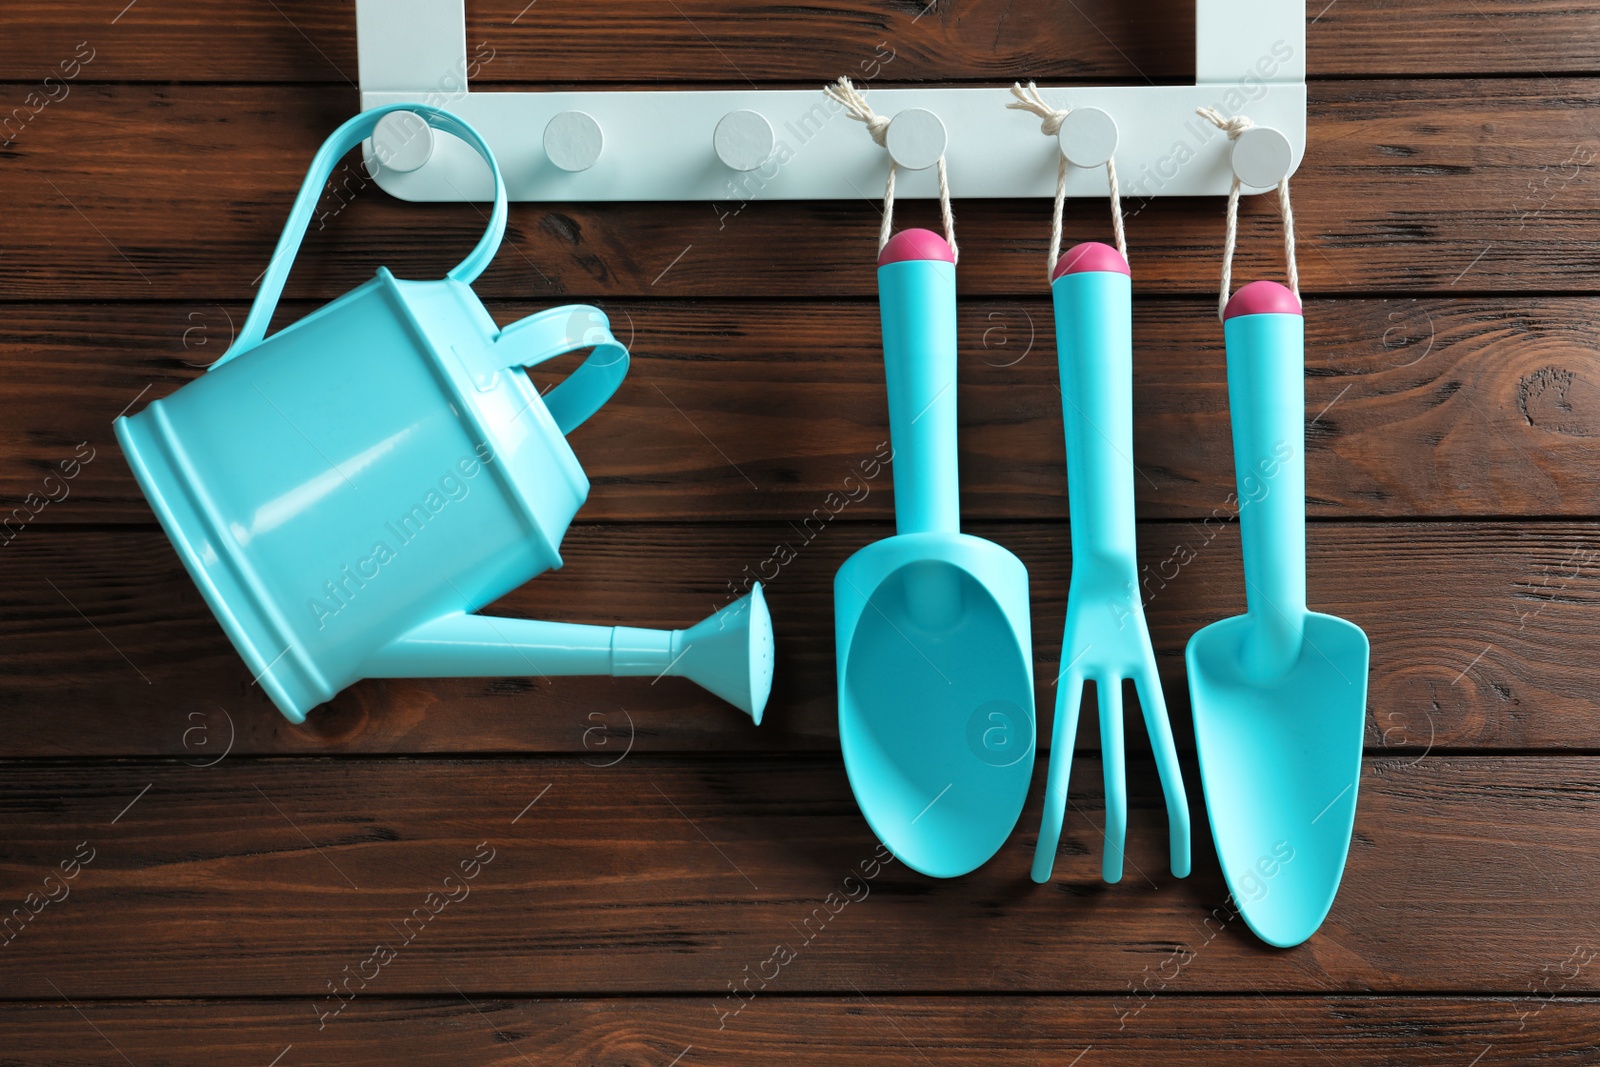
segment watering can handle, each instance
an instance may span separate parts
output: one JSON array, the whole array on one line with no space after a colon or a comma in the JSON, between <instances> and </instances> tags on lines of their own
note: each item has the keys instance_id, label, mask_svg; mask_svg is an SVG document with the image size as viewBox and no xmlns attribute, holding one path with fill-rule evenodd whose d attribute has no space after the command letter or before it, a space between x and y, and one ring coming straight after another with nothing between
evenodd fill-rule
<instances>
[{"instance_id":1,"label":"watering can handle","mask_svg":"<svg viewBox=\"0 0 1600 1067\"><path fill-rule=\"evenodd\" d=\"M487 231L466 258L448 273L447 278L469 284L479 276L496 253L504 233L507 215L507 197L501 173L492 153L480 134L463 120L446 110L419 103L399 103L364 111L345 122L330 135L314 157L293 206L277 246L262 279L259 293L233 346L211 366L212 370L259 343L264 337L293 262L325 184L342 156L372 134L381 118L398 111L414 113L433 128L453 134L471 146L487 162L494 184L494 203Z\"/></svg>"},{"instance_id":2,"label":"watering can handle","mask_svg":"<svg viewBox=\"0 0 1600 1067\"><path fill-rule=\"evenodd\" d=\"M629 352L611 333L607 316L599 309L588 305L565 305L531 315L502 329L490 349L495 370L518 366L530 368L549 359L586 347L593 348L586 360L563 381L543 395L544 404L564 436L595 413L615 392L629 368Z\"/></svg>"}]
</instances>

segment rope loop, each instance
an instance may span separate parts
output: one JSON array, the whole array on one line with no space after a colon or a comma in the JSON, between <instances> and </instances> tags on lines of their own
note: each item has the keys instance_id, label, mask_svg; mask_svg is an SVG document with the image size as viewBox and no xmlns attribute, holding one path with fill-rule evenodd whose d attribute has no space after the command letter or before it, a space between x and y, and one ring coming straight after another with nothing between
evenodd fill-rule
<instances>
[{"instance_id":1,"label":"rope loop","mask_svg":"<svg viewBox=\"0 0 1600 1067\"><path fill-rule=\"evenodd\" d=\"M1237 242L1238 210L1241 184L1236 174L1231 184L1227 206L1218 312L1219 320L1223 319L1230 294L1232 263ZM1286 175L1277 184L1280 211L1283 222L1286 271L1290 289L1298 300L1300 296L1293 215L1288 179ZM1230 142L1236 141L1240 135L1255 125L1249 117L1242 115L1224 117L1216 108L1202 107L1197 109L1197 114L1211 123L1226 134Z\"/></svg>"},{"instance_id":2,"label":"rope loop","mask_svg":"<svg viewBox=\"0 0 1600 1067\"><path fill-rule=\"evenodd\" d=\"M1014 83L1010 91L1016 100L1006 104L1007 109L1024 111L1041 118L1041 133L1053 138L1058 135L1071 109L1053 109L1043 98L1034 82L1030 81L1025 88L1019 83ZM1052 276L1060 254L1062 239L1064 204L1069 163L1066 157L1058 152L1057 180L1052 215L1052 234L1046 277ZM1126 261L1128 257L1119 187L1114 159L1108 157L1106 164L1114 237L1118 250Z\"/></svg>"},{"instance_id":3,"label":"rope loop","mask_svg":"<svg viewBox=\"0 0 1600 1067\"><path fill-rule=\"evenodd\" d=\"M848 77L840 77L837 81L824 87L824 94L842 106L849 117L864 124L874 143L885 148L888 129L891 120L878 114L873 110L862 92L855 88ZM941 218L946 242L950 246L953 258L958 261L959 253L956 241L945 157L942 153L936 163ZM879 245L880 253L891 237L895 194L895 181L898 165L891 156L885 190Z\"/></svg>"}]
</instances>

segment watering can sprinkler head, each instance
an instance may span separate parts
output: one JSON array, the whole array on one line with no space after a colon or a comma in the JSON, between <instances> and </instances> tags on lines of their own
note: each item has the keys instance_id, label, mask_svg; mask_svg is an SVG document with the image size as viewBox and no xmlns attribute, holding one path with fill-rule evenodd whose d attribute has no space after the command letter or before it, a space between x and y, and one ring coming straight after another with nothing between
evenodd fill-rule
<instances>
[{"instance_id":1,"label":"watering can sprinkler head","mask_svg":"<svg viewBox=\"0 0 1600 1067\"><path fill-rule=\"evenodd\" d=\"M670 673L685 678L741 709L759 726L771 689L774 665L774 640L769 611L759 582L748 595L730 603L688 630L674 632L674 666Z\"/></svg>"}]
</instances>

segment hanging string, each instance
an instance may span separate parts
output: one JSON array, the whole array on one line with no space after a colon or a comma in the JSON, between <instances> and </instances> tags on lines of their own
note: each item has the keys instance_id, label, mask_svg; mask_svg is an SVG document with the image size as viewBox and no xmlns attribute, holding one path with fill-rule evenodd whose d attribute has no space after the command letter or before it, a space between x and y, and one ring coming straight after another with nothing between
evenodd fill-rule
<instances>
[{"instance_id":1,"label":"hanging string","mask_svg":"<svg viewBox=\"0 0 1600 1067\"><path fill-rule=\"evenodd\" d=\"M1041 118L1041 131L1047 136L1056 138L1071 109L1053 109L1041 96L1035 82L1030 81L1025 89L1020 83L1014 83L1010 91L1016 99L1005 106L1009 109L1022 110ZM1052 233L1047 275L1052 274L1059 258L1062 238L1064 204L1069 163L1065 156L1058 153L1057 181L1052 216ZM1114 237L1119 253L1127 260L1127 250L1119 188L1114 159L1108 157L1106 164Z\"/></svg>"},{"instance_id":2,"label":"hanging string","mask_svg":"<svg viewBox=\"0 0 1600 1067\"><path fill-rule=\"evenodd\" d=\"M953 264L958 261L959 253L955 238L953 214L949 189L946 161L942 152L936 163L941 219L946 241L951 249Z\"/></svg>"},{"instance_id":3,"label":"hanging string","mask_svg":"<svg viewBox=\"0 0 1600 1067\"><path fill-rule=\"evenodd\" d=\"M1290 197L1288 176L1285 176L1278 184L1279 205L1284 227L1284 233L1286 268L1291 290L1299 300L1299 283L1297 265L1296 240L1294 221Z\"/></svg>"},{"instance_id":4,"label":"hanging string","mask_svg":"<svg viewBox=\"0 0 1600 1067\"><path fill-rule=\"evenodd\" d=\"M1225 233L1218 311L1219 319L1223 319L1230 294L1232 262L1237 242L1237 220L1241 183L1236 174L1232 181L1227 205ZM1277 185L1280 211L1283 219L1286 269L1290 289L1298 301L1300 294L1297 265L1295 232L1288 179L1285 175ZM1254 127L1253 121L1243 114L1225 118L1215 107L1197 107L1197 113L1226 134L1230 142L1236 141L1241 134Z\"/></svg>"},{"instance_id":5,"label":"hanging string","mask_svg":"<svg viewBox=\"0 0 1600 1067\"><path fill-rule=\"evenodd\" d=\"M1108 156L1106 164L1114 239L1119 252L1125 261L1128 259L1124 225L1124 218L1121 206L1119 186L1114 158Z\"/></svg>"},{"instance_id":6,"label":"hanging string","mask_svg":"<svg viewBox=\"0 0 1600 1067\"><path fill-rule=\"evenodd\" d=\"M849 117L863 123L872 139L879 147L885 147L890 120L874 112L862 93L855 88L848 77L840 77L837 81L824 87L824 93L842 106ZM945 157L942 153L936 162L940 210L945 239L951 249L953 258L958 260L959 252L956 241ZM880 253L891 237L897 165L891 156L885 190L879 246Z\"/></svg>"}]
</instances>

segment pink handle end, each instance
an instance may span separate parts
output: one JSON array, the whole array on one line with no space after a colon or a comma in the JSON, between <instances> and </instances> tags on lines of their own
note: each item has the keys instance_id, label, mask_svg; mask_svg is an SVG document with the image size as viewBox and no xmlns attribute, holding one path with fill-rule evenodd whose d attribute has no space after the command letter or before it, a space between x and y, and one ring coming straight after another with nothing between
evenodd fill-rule
<instances>
[{"instance_id":1,"label":"pink handle end","mask_svg":"<svg viewBox=\"0 0 1600 1067\"><path fill-rule=\"evenodd\" d=\"M911 260L929 260L955 263L955 257L949 245L942 236L926 229L907 229L896 233L885 245L877 258L880 267L890 263Z\"/></svg>"},{"instance_id":2,"label":"pink handle end","mask_svg":"<svg viewBox=\"0 0 1600 1067\"><path fill-rule=\"evenodd\" d=\"M1074 246L1060 257L1051 275L1052 281L1066 274L1095 271L1120 273L1131 277L1131 271L1125 259L1117 249L1099 242L1085 242Z\"/></svg>"},{"instance_id":3,"label":"pink handle end","mask_svg":"<svg viewBox=\"0 0 1600 1067\"><path fill-rule=\"evenodd\" d=\"M1290 289L1274 281L1259 280L1241 287L1228 301L1223 316L1224 320L1246 315L1268 313L1282 313L1303 315L1303 309L1300 301Z\"/></svg>"}]
</instances>

